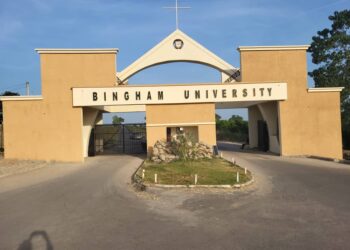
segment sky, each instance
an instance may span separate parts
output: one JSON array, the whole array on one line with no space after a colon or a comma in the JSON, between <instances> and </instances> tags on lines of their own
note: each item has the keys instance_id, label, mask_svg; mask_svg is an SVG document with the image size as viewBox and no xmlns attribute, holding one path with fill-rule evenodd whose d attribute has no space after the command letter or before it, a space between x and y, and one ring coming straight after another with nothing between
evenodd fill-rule
<instances>
[{"instance_id":1,"label":"sky","mask_svg":"<svg viewBox=\"0 0 350 250\"><path fill-rule=\"evenodd\" d=\"M119 48L117 59L117 71L121 71L175 30L175 11L162 7L175 5L175 0L26 0L0 0L0 92L8 90L25 94L25 82L30 81L30 95L41 95L40 67L39 56L33 49L37 48ZM334 12L350 8L350 0L214 0L179 0L180 6L190 6L191 9L181 10L179 14L179 29L234 66L239 68L239 54L236 49L240 46L277 45L301 45L310 44L314 35L320 30L331 25L327 17ZM220 73L214 69L201 65L185 63L173 63L153 67L140 72L129 80L129 84L146 84L208 82L220 82ZM128 122L144 122L144 113L120 114ZM227 119L235 113L247 118L247 110L237 110L220 110L216 112ZM308 71L316 68L308 55ZM109 123L112 115L106 115L104 120ZM309 86L313 86L313 80L309 78Z\"/></svg>"}]
</instances>

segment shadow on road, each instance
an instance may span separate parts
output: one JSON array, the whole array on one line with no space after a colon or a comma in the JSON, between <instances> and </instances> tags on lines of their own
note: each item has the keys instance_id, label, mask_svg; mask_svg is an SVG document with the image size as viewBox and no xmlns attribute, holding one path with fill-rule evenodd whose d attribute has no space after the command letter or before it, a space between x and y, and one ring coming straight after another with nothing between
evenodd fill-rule
<instances>
[{"instance_id":1,"label":"shadow on road","mask_svg":"<svg viewBox=\"0 0 350 250\"><path fill-rule=\"evenodd\" d=\"M39 231L34 231L30 234L29 238L24 240L19 246L17 249L18 250L30 250L41 249L52 250L54 249L49 237L46 231L42 231L38 230Z\"/></svg>"},{"instance_id":2,"label":"shadow on road","mask_svg":"<svg viewBox=\"0 0 350 250\"><path fill-rule=\"evenodd\" d=\"M268 152L260 151L256 149L243 149L241 148L242 144L241 143L231 142L222 141L218 141L217 144L219 150L226 151L238 152L241 153L251 154L268 155L275 156L278 155L271 152Z\"/></svg>"}]
</instances>

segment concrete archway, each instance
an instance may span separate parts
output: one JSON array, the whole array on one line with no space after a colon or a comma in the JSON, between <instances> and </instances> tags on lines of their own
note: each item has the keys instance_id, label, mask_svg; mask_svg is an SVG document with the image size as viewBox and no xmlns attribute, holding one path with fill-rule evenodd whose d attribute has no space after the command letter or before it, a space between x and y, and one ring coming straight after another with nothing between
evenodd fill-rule
<instances>
[{"instance_id":1,"label":"concrete archway","mask_svg":"<svg viewBox=\"0 0 350 250\"><path fill-rule=\"evenodd\" d=\"M278 123L279 119L278 114L278 106L277 102L266 102L255 105L248 107L249 135L249 140L250 146L254 148L258 146L258 132L257 124L258 120L264 120L267 124L268 133L269 137L269 151L274 152L272 153L280 154L281 149L280 148L279 127Z\"/></svg>"},{"instance_id":2,"label":"concrete archway","mask_svg":"<svg viewBox=\"0 0 350 250\"><path fill-rule=\"evenodd\" d=\"M221 72L222 82L234 82L239 80L240 72L238 68L236 68L219 57L191 38L180 30L176 30L146 53L122 71L117 73L117 84L127 84L127 80L132 76L143 70L153 66L175 62L187 62L205 65L216 69Z\"/></svg>"}]
</instances>

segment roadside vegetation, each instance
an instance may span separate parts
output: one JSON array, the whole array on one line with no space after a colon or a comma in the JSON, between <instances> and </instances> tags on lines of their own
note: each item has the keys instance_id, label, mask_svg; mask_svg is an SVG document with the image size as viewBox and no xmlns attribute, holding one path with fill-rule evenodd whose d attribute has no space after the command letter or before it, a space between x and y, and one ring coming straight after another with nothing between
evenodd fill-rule
<instances>
[{"instance_id":1,"label":"roadside vegetation","mask_svg":"<svg viewBox=\"0 0 350 250\"><path fill-rule=\"evenodd\" d=\"M221 119L221 117L220 116L216 114L216 122L217 138L218 140L222 140L236 142L246 142L248 137L248 122L244 120L241 116L237 115L233 115L232 117L227 120Z\"/></svg>"},{"instance_id":2,"label":"roadside vegetation","mask_svg":"<svg viewBox=\"0 0 350 250\"><path fill-rule=\"evenodd\" d=\"M318 66L308 74L313 78L316 87L344 87L341 93L341 106L342 128L343 145L344 149L350 149L350 66L350 9L346 9L341 11L336 11L331 15L328 18L331 23L331 27L318 31L316 35L312 37L312 42L308 52L310 52L312 57L312 62ZM348 157L345 152L344 157Z\"/></svg>"},{"instance_id":3,"label":"roadside vegetation","mask_svg":"<svg viewBox=\"0 0 350 250\"><path fill-rule=\"evenodd\" d=\"M0 102L0 156L2 156L4 151L3 134L3 124L2 126L3 120L3 106L1 100ZM0 96L19 96L20 94L16 92L9 91L5 91L1 93L0 92ZM1 172L0 170L0 174L1 176Z\"/></svg>"},{"instance_id":4,"label":"roadside vegetation","mask_svg":"<svg viewBox=\"0 0 350 250\"><path fill-rule=\"evenodd\" d=\"M127 129L132 133L144 133L145 135L146 131L146 128L144 124L134 124L132 125L127 125Z\"/></svg>"},{"instance_id":5,"label":"roadside vegetation","mask_svg":"<svg viewBox=\"0 0 350 250\"><path fill-rule=\"evenodd\" d=\"M116 115L115 114L112 118L112 123L116 125L122 124L125 120L123 120L125 119Z\"/></svg>"}]
</instances>

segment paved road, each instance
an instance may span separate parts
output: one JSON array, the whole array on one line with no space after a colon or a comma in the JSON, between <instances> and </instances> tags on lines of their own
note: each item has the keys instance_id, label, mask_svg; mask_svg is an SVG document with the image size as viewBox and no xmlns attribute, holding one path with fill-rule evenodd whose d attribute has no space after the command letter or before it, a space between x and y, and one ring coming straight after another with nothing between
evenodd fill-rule
<instances>
[{"instance_id":1,"label":"paved road","mask_svg":"<svg viewBox=\"0 0 350 250\"><path fill-rule=\"evenodd\" d=\"M90 158L84 166L77 164L62 164L21 175L0 179L0 249L28 249L29 241L39 248L46 244L53 249L350 249L350 166L317 160L294 158L282 158L270 155L236 151L237 147L232 144L220 144L226 158L235 157L238 163L249 168L254 174L257 183L241 191L169 190L151 189L143 193L135 193L128 184L130 176L142 159L131 156L105 156Z\"/></svg>"}]
</instances>

